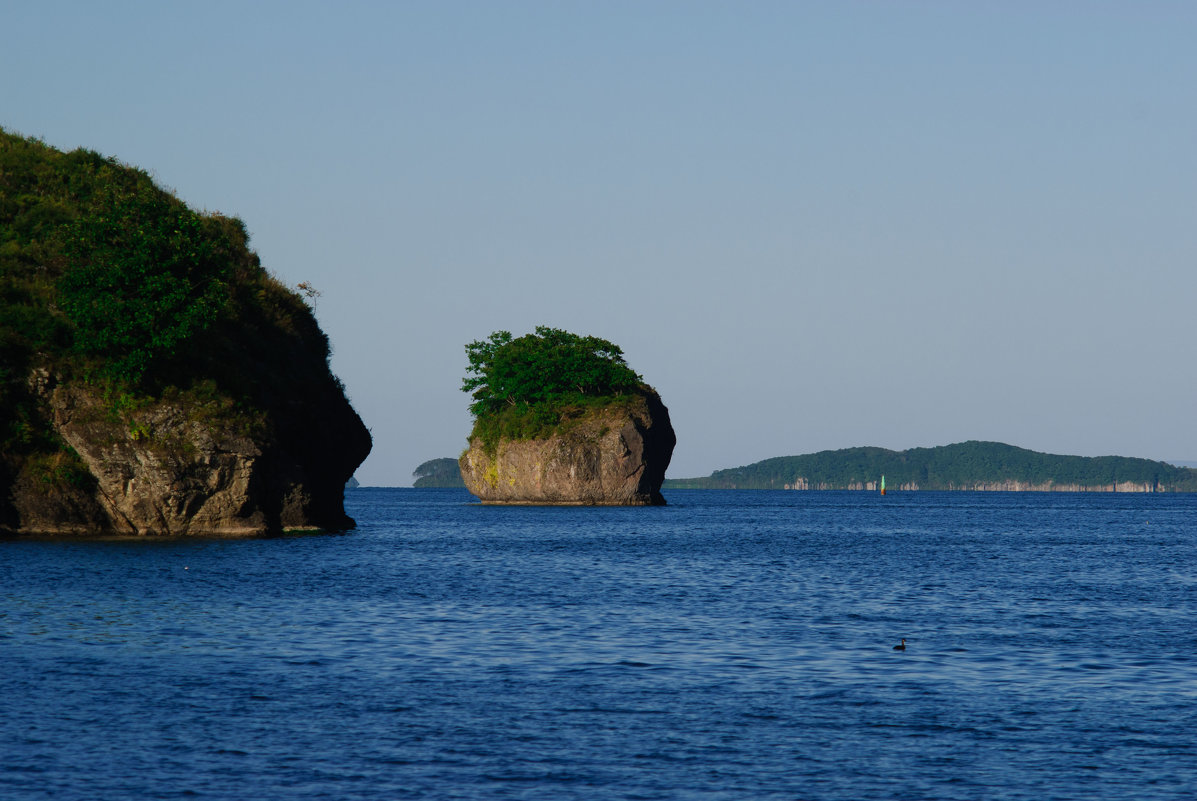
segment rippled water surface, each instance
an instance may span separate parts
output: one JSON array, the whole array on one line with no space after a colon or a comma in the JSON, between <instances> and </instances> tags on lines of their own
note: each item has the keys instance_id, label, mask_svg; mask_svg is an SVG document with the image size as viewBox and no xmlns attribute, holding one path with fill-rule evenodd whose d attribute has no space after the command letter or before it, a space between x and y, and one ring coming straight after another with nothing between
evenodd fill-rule
<instances>
[{"instance_id":1,"label":"rippled water surface","mask_svg":"<svg viewBox=\"0 0 1197 801\"><path fill-rule=\"evenodd\" d=\"M0 542L0 798L7 799L889 799L1176 799L1197 797L1197 496L672 491L668 508L481 508L463 491L361 489L346 494L359 528L341 535L246 541Z\"/></svg>"}]
</instances>

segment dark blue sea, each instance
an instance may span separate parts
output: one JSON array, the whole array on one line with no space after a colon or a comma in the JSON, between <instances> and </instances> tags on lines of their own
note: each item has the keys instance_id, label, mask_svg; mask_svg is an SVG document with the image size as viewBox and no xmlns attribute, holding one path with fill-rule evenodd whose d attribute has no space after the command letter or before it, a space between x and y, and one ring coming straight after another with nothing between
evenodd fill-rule
<instances>
[{"instance_id":1,"label":"dark blue sea","mask_svg":"<svg viewBox=\"0 0 1197 801\"><path fill-rule=\"evenodd\" d=\"M821 799L1189 799L1197 797L1197 495L672 491L664 508L494 508L455 490L361 489L346 493L358 529L343 534L256 540L0 541L0 799L29 799Z\"/></svg>"}]
</instances>

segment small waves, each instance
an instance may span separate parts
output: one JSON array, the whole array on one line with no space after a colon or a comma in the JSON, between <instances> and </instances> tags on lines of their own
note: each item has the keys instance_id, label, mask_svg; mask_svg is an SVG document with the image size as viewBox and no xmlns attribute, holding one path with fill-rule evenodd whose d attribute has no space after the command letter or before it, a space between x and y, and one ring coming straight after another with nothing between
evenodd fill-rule
<instances>
[{"instance_id":1,"label":"small waves","mask_svg":"<svg viewBox=\"0 0 1197 801\"><path fill-rule=\"evenodd\" d=\"M819 493L691 493L665 509L480 509L461 493L376 490L349 495L360 528L349 536L206 543L0 543L0 735L7 745L0 781L3 799L247 798L853 799L1173 799L1194 796L1197 756L1191 735L1197 712L1196 583L1180 565L1197 564L1197 500L1181 496L1121 499L907 494L899 505Z\"/></svg>"}]
</instances>

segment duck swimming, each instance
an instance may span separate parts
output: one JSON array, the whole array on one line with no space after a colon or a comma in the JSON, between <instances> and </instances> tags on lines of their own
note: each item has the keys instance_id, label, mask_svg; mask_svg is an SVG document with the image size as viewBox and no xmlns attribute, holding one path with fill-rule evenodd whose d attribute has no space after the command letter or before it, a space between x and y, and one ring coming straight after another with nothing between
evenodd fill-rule
<instances>
[{"instance_id":1,"label":"duck swimming","mask_svg":"<svg viewBox=\"0 0 1197 801\"><path fill-rule=\"evenodd\" d=\"M893 647L893 650L897 650L902 651L906 650L906 641L903 637L900 644Z\"/></svg>"}]
</instances>

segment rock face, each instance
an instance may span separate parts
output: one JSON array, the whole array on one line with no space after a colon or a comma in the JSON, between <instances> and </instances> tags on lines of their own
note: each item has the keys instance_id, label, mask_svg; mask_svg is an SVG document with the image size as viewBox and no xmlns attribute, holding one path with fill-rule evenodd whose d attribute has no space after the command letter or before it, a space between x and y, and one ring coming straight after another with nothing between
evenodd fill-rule
<instances>
[{"instance_id":1,"label":"rock face","mask_svg":"<svg viewBox=\"0 0 1197 801\"><path fill-rule=\"evenodd\" d=\"M339 530L355 525L343 509L343 487L370 449L370 433L333 383L293 409L275 410L247 426L245 418L223 413L218 401L204 408L163 399L126 415L114 415L104 400L83 387L49 383L42 389L55 431L83 462L75 468L81 480L59 484L51 491L24 472L13 483L0 526L11 534L68 535L154 535L253 536L299 529Z\"/></svg>"},{"instance_id":2,"label":"rock face","mask_svg":"<svg viewBox=\"0 0 1197 801\"><path fill-rule=\"evenodd\" d=\"M660 491L676 440L666 408L656 393L648 390L628 408L613 407L589 413L556 435L542 439L520 440L502 439L491 454L477 439L471 441L469 450L458 460L466 487L485 504L588 505L663 505L665 501Z\"/></svg>"}]
</instances>

